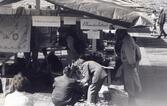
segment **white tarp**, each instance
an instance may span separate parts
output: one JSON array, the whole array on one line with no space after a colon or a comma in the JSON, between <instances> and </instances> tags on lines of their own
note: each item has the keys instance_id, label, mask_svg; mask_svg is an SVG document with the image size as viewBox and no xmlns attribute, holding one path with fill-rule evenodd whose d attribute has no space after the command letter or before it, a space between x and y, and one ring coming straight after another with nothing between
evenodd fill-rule
<instances>
[{"instance_id":1,"label":"white tarp","mask_svg":"<svg viewBox=\"0 0 167 106\"><path fill-rule=\"evenodd\" d=\"M117 25L122 27L131 28L129 27L144 26L150 26L153 24L149 21L151 20L145 15L145 13L141 11L145 11L145 9L141 6L131 0L45 0L56 5L60 6L64 8L65 8L73 10L70 12L74 13L76 12L79 14L85 15L90 17L93 18L105 21L114 24L112 25ZM20 0L2 0L5 2L0 2L0 5L14 2L18 1ZM21 2L24 2L26 0L21 0ZM29 0L31 1L33 0ZM18 3L19 5L19 2Z\"/></svg>"},{"instance_id":2,"label":"white tarp","mask_svg":"<svg viewBox=\"0 0 167 106\"><path fill-rule=\"evenodd\" d=\"M113 24L114 25L122 26L125 27L130 28L128 27L144 26L148 26L152 25L152 24L145 14L146 13L142 12L140 8L137 7L141 7L141 6L130 0L45 0L47 1L68 9L70 9L76 12L78 12L78 14L82 14L90 17L105 21Z\"/></svg>"},{"instance_id":3,"label":"white tarp","mask_svg":"<svg viewBox=\"0 0 167 106\"><path fill-rule=\"evenodd\" d=\"M18 16L1 15L0 18L0 52L29 52L30 50L30 40L31 24L31 18L27 16L19 16L18 18Z\"/></svg>"}]
</instances>

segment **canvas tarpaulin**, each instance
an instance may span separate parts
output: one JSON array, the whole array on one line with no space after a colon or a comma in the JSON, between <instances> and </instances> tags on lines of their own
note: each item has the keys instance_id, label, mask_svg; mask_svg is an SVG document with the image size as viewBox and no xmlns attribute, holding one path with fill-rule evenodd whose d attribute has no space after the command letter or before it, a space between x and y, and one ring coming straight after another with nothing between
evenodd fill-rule
<instances>
[{"instance_id":1,"label":"canvas tarpaulin","mask_svg":"<svg viewBox=\"0 0 167 106\"><path fill-rule=\"evenodd\" d=\"M0 0L0 5L6 5L4 4L14 3L22 0Z\"/></svg>"},{"instance_id":2,"label":"canvas tarpaulin","mask_svg":"<svg viewBox=\"0 0 167 106\"><path fill-rule=\"evenodd\" d=\"M129 27L140 26L149 26L153 24L151 22L144 13L139 9L137 9L135 8L142 7L129 0L46 0L54 4L77 12L80 14L82 14L95 18L108 22L112 23L114 25L118 25L123 26L129 28Z\"/></svg>"},{"instance_id":3,"label":"canvas tarpaulin","mask_svg":"<svg viewBox=\"0 0 167 106\"><path fill-rule=\"evenodd\" d=\"M94 18L102 20L113 24L114 25L122 26L127 28L139 26L151 26L152 24L149 18L146 16L145 11L139 4L136 3L131 0L45 0L52 3L58 6L72 10L71 13L75 13L88 16ZM1 0L3 4L4 3L10 3L19 1L19 0ZM24 1L25 0L21 0L20 1ZM1 1L0 3L1 5ZM144 12L142 12L143 10Z\"/></svg>"},{"instance_id":4,"label":"canvas tarpaulin","mask_svg":"<svg viewBox=\"0 0 167 106\"><path fill-rule=\"evenodd\" d=\"M29 52L30 50L30 40L31 24L31 17L25 16L8 15L1 15L0 18L0 52Z\"/></svg>"}]
</instances>

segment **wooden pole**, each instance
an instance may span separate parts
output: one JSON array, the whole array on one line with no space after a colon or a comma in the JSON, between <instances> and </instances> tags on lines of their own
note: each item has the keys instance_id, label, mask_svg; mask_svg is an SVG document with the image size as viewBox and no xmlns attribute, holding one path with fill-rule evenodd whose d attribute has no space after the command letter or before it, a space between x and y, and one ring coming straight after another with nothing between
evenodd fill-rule
<instances>
[{"instance_id":1,"label":"wooden pole","mask_svg":"<svg viewBox=\"0 0 167 106\"><path fill-rule=\"evenodd\" d=\"M92 51L95 52L97 51L96 45L97 45L96 41L98 40L94 39L92 41Z\"/></svg>"},{"instance_id":2,"label":"wooden pole","mask_svg":"<svg viewBox=\"0 0 167 106\"><path fill-rule=\"evenodd\" d=\"M2 75L0 76L4 77L5 75L5 62L3 62L2 65Z\"/></svg>"}]
</instances>

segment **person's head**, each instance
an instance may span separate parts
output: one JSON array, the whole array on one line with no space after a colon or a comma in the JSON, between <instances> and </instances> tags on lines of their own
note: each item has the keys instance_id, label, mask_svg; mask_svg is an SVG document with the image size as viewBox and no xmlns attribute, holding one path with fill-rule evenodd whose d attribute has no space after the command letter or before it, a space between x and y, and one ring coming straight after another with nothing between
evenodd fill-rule
<instances>
[{"instance_id":1,"label":"person's head","mask_svg":"<svg viewBox=\"0 0 167 106\"><path fill-rule=\"evenodd\" d=\"M67 31L68 31L66 28L62 27L61 26L58 30L59 34L63 37L65 37L67 35Z\"/></svg>"},{"instance_id":2,"label":"person's head","mask_svg":"<svg viewBox=\"0 0 167 106\"><path fill-rule=\"evenodd\" d=\"M75 36L76 35L75 28L71 26L67 27L68 26L64 27L60 27L58 30L59 34L62 36Z\"/></svg>"},{"instance_id":3,"label":"person's head","mask_svg":"<svg viewBox=\"0 0 167 106\"><path fill-rule=\"evenodd\" d=\"M79 67L74 65L70 65L72 66L66 66L63 71L63 74L70 78L74 78L72 77L76 76L76 73L79 69Z\"/></svg>"},{"instance_id":4,"label":"person's head","mask_svg":"<svg viewBox=\"0 0 167 106\"><path fill-rule=\"evenodd\" d=\"M26 90L25 89L27 83L27 79L24 77L23 76L21 73L17 73L19 74L16 74L12 80L13 88L15 92L16 90L21 92Z\"/></svg>"},{"instance_id":5,"label":"person's head","mask_svg":"<svg viewBox=\"0 0 167 106\"><path fill-rule=\"evenodd\" d=\"M81 55L74 63L74 65L79 67L80 69L82 65L85 61L91 60L90 59L89 60L90 56L83 54L85 55Z\"/></svg>"},{"instance_id":6,"label":"person's head","mask_svg":"<svg viewBox=\"0 0 167 106\"><path fill-rule=\"evenodd\" d=\"M126 29L117 29L115 33L115 34L117 38L117 40L123 40L124 38L124 36L128 35L128 33Z\"/></svg>"},{"instance_id":7,"label":"person's head","mask_svg":"<svg viewBox=\"0 0 167 106\"><path fill-rule=\"evenodd\" d=\"M30 5L28 5L28 8L31 9L33 7Z\"/></svg>"},{"instance_id":8,"label":"person's head","mask_svg":"<svg viewBox=\"0 0 167 106\"><path fill-rule=\"evenodd\" d=\"M153 10L152 13L155 14L156 14L156 10Z\"/></svg>"},{"instance_id":9,"label":"person's head","mask_svg":"<svg viewBox=\"0 0 167 106\"><path fill-rule=\"evenodd\" d=\"M66 66L63 71L63 74L67 76L68 77L70 77L71 73L71 70L69 66Z\"/></svg>"},{"instance_id":10,"label":"person's head","mask_svg":"<svg viewBox=\"0 0 167 106\"><path fill-rule=\"evenodd\" d=\"M163 12L164 11L164 7L160 7L160 12Z\"/></svg>"},{"instance_id":11,"label":"person's head","mask_svg":"<svg viewBox=\"0 0 167 106\"><path fill-rule=\"evenodd\" d=\"M135 42L137 42L137 38L136 37L132 37Z\"/></svg>"},{"instance_id":12,"label":"person's head","mask_svg":"<svg viewBox=\"0 0 167 106\"><path fill-rule=\"evenodd\" d=\"M74 65L79 67L80 69L81 65L86 61L81 58L78 58L74 63Z\"/></svg>"},{"instance_id":13,"label":"person's head","mask_svg":"<svg viewBox=\"0 0 167 106\"><path fill-rule=\"evenodd\" d=\"M123 42L124 45L125 43L129 45L130 46L134 47L136 44L136 40L135 42L136 38L135 39L128 34L124 37Z\"/></svg>"},{"instance_id":14,"label":"person's head","mask_svg":"<svg viewBox=\"0 0 167 106\"><path fill-rule=\"evenodd\" d=\"M24 7L18 7L16 10L16 15L26 15L26 11Z\"/></svg>"}]
</instances>

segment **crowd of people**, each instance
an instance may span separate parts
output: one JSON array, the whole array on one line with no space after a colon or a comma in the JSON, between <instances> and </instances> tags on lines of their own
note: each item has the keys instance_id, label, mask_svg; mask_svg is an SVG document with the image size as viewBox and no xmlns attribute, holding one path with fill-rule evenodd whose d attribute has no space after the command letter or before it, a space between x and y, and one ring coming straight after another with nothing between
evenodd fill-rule
<instances>
[{"instance_id":1,"label":"crowd of people","mask_svg":"<svg viewBox=\"0 0 167 106\"><path fill-rule=\"evenodd\" d=\"M74 106L78 102L82 100L86 101L88 106L95 106L98 102L98 94L104 82L107 77L107 74L103 65L101 58L92 57L96 55L88 54L84 53L85 49L85 45L81 41L76 34L75 30L73 30L64 27L59 29L59 33L62 35L62 39L66 41L61 45L66 45L67 49L68 56L67 57L67 61L68 65L64 68L60 62L58 57L51 51L48 55L44 48L42 51L45 57L45 61L48 66L45 70L52 70L49 72L58 72L58 75L54 78L53 83L52 95L51 97L52 101L55 106ZM136 106L136 94L141 92L142 88L139 76L139 63L141 59L141 54L140 49L135 40L128 33L126 29L118 29L115 34L116 38L115 48L116 56L116 63L114 69L112 73L111 78L118 77L118 72L123 85L125 90L128 94L128 102L129 106ZM17 69L11 83L11 91L5 95L5 106L33 106L34 101L26 95L25 91L28 83L27 82L28 80L24 74L19 72L24 72L22 67ZM164 30L164 26L166 19L166 15L162 7L160 13L158 20L158 24L160 29L160 34L157 38L161 38L162 36L166 37L167 35ZM152 16L154 23L153 28L155 32L157 24L156 11L154 11ZM37 61L37 55L31 56L34 60L32 61ZM29 66L29 63L25 64L25 68ZM25 54L25 57L29 57L30 54Z\"/></svg>"},{"instance_id":2,"label":"crowd of people","mask_svg":"<svg viewBox=\"0 0 167 106\"><path fill-rule=\"evenodd\" d=\"M98 61L97 60L92 58L92 54L83 54L79 56L78 56L69 64L65 67L60 75L55 77L54 79L52 92L52 96L51 96L53 104L56 106L73 106L78 102L82 100L85 101L88 106L95 106L98 102L98 94L104 82L107 77L107 74L105 70L103 65ZM136 105L135 98L137 92L141 92L142 91L142 87L140 81L138 70L139 62L141 59L141 55L140 50L134 39L128 34L127 30L123 29L120 29L116 31L117 41L116 39L115 49L117 56L116 61L116 65L114 71L115 71L113 77L114 75L115 77L119 70L122 74L120 75L122 83L124 84L125 90L128 93L129 97L129 106L134 106ZM34 101L30 99L24 95L24 91L26 91L25 87L27 83L25 83L27 80L24 74L19 73L14 76L12 83L13 88L11 92L6 95L5 102L5 106L33 106ZM51 58L50 59L46 61L49 62L53 63L55 61L52 61L54 56L52 55L55 55L51 52L48 58ZM51 63L51 68L55 69L54 65L52 64ZM71 48L70 46L69 49ZM18 99L20 100L15 100Z\"/></svg>"}]
</instances>

